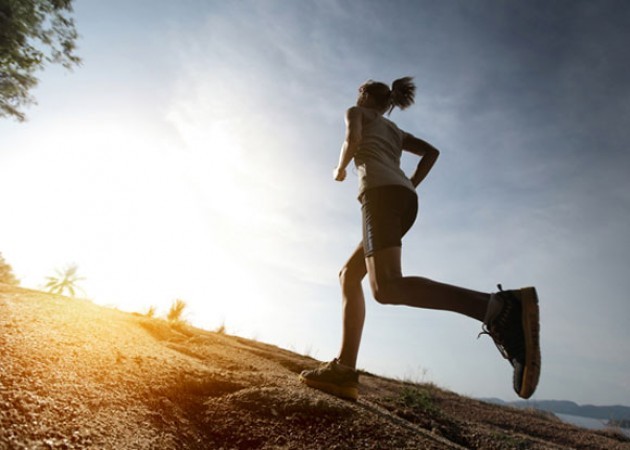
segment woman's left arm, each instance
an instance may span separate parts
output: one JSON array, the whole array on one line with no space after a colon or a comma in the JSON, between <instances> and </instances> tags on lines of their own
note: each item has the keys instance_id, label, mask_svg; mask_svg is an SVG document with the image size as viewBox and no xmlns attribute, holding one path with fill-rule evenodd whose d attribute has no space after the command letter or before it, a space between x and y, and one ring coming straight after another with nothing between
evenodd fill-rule
<instances>
[{"instance_id":1,"label":"woman's left arm","mask_svg":"<svg viewBox=\"0 0 630 450\"><path fill-rule=\"evenodd\" d=\"M429 143L410 134L405 132L403 139L403 149L421 157L417 167L414 173L410 179L416 188L426 177L435 163L439 155L439 151Z\"/></svg>"},{"instance_id":2,"label":"woman's left arm","mask_svg":"<svg viewBox=\"0 0 630 450\"><path fill-rule=\"evenodd\" d=\"M361 140L362 132L362 115L361 110L357 107L351 107L346 112L345 120L346 126L346 135L340 153L338 165L334 170L333 176L336 181L343 181L346 176L346 168L352 160Z\"/></svg>"}]
</instances>

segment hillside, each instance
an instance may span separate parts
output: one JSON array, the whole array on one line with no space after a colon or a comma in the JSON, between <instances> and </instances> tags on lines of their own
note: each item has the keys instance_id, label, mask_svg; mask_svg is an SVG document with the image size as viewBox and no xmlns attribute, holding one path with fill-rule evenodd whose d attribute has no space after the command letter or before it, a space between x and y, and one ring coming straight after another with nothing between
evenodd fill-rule
<instances>
[{"instance_id":1,"label":"hillside","mask_svg":"<svg viewBox=\"0 0 630 450\"><path fill-rule=\"evenodd\" d=\"M0 449L273 449L439 449L462 448L516 449L630 449L630 442L614 431L592 432L567 425L545 414L483 403L429 385L407 383L363 373L360 400L356 403L344 401L301 385L296 376L302 369L316 367L318 361L270 345L100 307L89 302L22 289L0 284Z\"/></svg>"}]
</instances>

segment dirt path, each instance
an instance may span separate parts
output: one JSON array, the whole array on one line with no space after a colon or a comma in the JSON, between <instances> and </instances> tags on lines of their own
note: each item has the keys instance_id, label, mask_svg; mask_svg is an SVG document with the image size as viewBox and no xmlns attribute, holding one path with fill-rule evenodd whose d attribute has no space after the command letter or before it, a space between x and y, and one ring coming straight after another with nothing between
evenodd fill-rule
<instances>
[{"instance_id":1,"label":"dirt path","mask_svg":"<svg viewBox=\"0 0 630 450\"><path fill-rule=\"evenodd\" d=\"M318 362L274 346L112 310L83 301L0 285L0 449L251 449L447 449L456 448L531 449L541 448L630 449L630 444L613 434L591 432L566 425L547 416L481 403L429 385L416 385L363 374L360 402L347 402L301 385L295 375Z\"/></svg>"}]
</instances>

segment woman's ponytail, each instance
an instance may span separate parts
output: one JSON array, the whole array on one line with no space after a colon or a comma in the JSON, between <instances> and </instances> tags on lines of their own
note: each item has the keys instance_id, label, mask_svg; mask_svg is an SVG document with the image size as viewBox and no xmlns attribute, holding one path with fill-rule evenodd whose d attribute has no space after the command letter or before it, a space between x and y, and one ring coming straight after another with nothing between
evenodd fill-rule
<instances>
[{"instance_id":1,"label":"woman's ponytail","mask_svg":"<svg viewBox=\"0 0 630 450\"><path fill-rule=\"evenodd\" d=\"M412 77L404 77L394 81L392 85L389 102L390 102L389 114L393 109L394 107L398 107L403 110L412 105L414 101L416 87Z\"/></svg>"}]
</instances>

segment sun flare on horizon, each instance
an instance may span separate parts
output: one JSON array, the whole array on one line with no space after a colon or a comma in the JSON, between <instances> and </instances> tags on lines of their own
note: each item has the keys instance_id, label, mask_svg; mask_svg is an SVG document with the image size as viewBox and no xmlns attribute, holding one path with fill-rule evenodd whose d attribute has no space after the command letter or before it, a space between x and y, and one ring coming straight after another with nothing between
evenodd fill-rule
<instances>
[{"instance_id":1,"label":"sun flare on horizon","mask_svg":"<svg viewBox=\"0 0 630 450\"><path fill-rule=\"evenodd\" d=\"M65 117L39 127L37 139L24 136L22 152L29 155L13 162L15 175L6 183L18 187L25 226L12 232L18 234L31 234L32 248L13 257L14 267L25 285L41 289L44 278L70 262L77 264L79 273L86 278L81 284L89 299L125 310L143 312L153 305L164 312L175 298L182 298L190 304L190 321L211 327L224 323L247 334L256 334L256 319L266 296L255 256L271 250L282 252L282 244L275 229L279 209L286 200L265 185L276 169L259 157L268 138L237 111L213 110L203 98L188 101L180 96L163 120L167 133L139 120L133 112L115 116L105 111L101 117ZM45 151L37 146L42 141L47 142ZM42 220L46 221L46 231L41 231ZM214 95L213 102L223 102Z\"/></svg>"}]
</instances>

